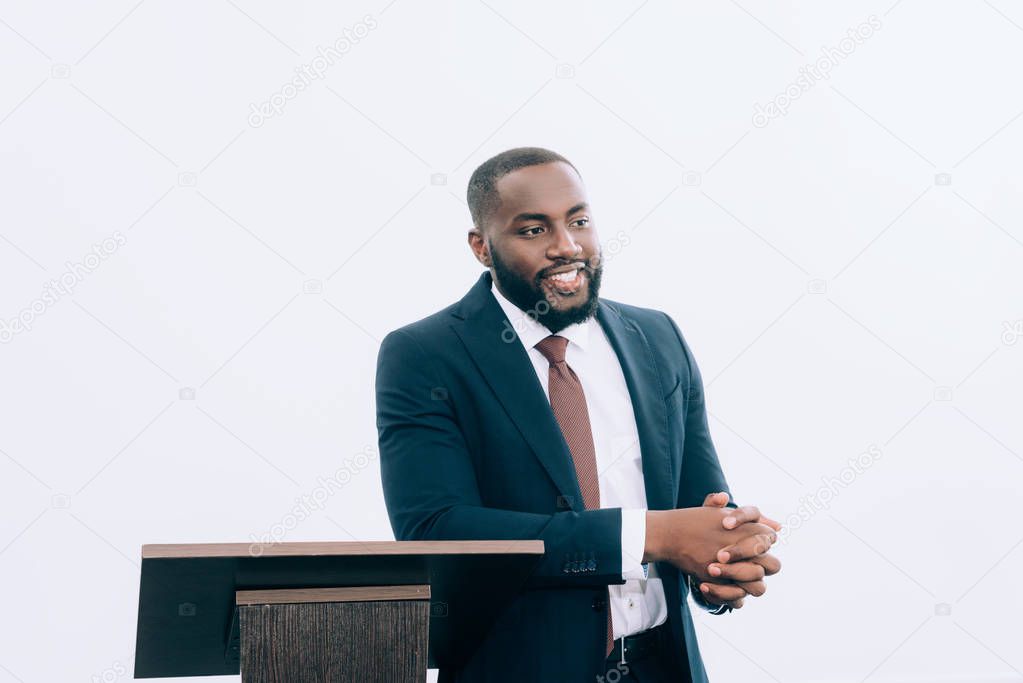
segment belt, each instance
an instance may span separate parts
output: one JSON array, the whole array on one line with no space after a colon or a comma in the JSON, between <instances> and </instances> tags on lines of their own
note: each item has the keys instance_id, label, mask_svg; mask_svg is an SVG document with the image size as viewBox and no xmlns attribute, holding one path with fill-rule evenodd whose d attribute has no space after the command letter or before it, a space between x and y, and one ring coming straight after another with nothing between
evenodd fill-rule
<instances>
[{"instance_id":1,"label":"belt","mask_svg":"<svg viewBox=\"0 0 1023 683\"><path fill-rule=\"evenodd\" d=\"M669 641L670 637L668 621L658 626L636 634L616 639L612 650L608 657L608 661L625 663L643 659L653 654Z\"/></svg>"}]
</instances>

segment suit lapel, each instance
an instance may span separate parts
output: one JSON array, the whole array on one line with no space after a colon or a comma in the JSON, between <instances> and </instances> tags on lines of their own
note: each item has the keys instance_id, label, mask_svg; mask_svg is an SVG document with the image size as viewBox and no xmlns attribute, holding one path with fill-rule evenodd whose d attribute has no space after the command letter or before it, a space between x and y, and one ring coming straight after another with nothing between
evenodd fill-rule
<instances>
[{"instance_id":1,"label":"suit lapel","mask_svg":"<svg viewBox=\"0 0 1023 683\"><path fill-rule=\"evenodd\" d=\"M509 416L544 467L560 493L568 497L572 510L583 511L584 506L569 450L529 358L503 311L490 291L492 281L489 271L485 271L476 284L454 310L453 330L461 339L471 357Z\"/></svg>"},{"instance_id":2,"label":"suit lapel","mask_svg":"<svg viewBox=\"0 0 1023 683\"><path fill-rule=\"evenodd\" d=\"M676 482L673 476L668 437L667 410L662 396L664 392L649 344L641 330L622 315L612 301L600 300L596 316L620 361L632 402L640 443L648 509L670 509L674 507Z\"/></svg>"}]
</instances>

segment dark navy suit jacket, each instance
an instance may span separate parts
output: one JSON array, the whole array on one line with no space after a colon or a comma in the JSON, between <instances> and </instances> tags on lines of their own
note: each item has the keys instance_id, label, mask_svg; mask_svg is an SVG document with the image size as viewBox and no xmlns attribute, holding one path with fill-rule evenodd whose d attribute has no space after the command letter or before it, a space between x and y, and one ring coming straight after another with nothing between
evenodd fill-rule
<instances>
[{"instance_id":1,"label":"dark navy suit jacket","mask_svg":"<svg viewBox=\"0 0 1023 683\"><path fill-rule=\"evenodd\" d=\"M393 532L397 540L543 539L546 553L525 586L468 659L456 667L441 668L439 682L536 681L566 683L595 683L604 672L607 584L621 584L621 509L584 510L571 456L531 362L490 289L493 281L488 270L460 301L428 317L387 334L379 350L376 381L376 407L383 492ZM634 409L639 434L648 509L669 509L700 506L708 493L728 490L709 434L700 374L680 331L666 313L601 299L596 316L621 362ZM669 562L657 563L667 600L670 630L680 665L697 683L707 681L688 604L686 577Z\"/></svg>"}]
</instances>

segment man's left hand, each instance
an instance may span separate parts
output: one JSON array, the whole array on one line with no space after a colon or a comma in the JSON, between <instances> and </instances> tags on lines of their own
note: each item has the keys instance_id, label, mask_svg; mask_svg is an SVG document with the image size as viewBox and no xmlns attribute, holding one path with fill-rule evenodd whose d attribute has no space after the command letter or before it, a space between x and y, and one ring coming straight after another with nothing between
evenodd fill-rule
<instances>
[{"instance_id":1,"label":"man's left hand","mask_svg":"<svg viewBox=\"0 0 1023 683\"><path fill-rule=\"evenodd\" d=\"M768 553L764 552L748 559L713 563L708 566L708 574L717 578L718 581L700 583L701 596L704 601L714 605L727 604L734 609L741 608L745 597L749 595L756 597L766 593L765 577L779 573L781 566L780 560ZM777 531L781 531L781 524L762 515L755 506L735 508L734 514L723 519L724 528L732 529L746 522L758 522L766 525ZM729 501L728 493L721 492L708 495L705 499L703 506L722 508L726 507Z\"/></svg>"}]
</instances>

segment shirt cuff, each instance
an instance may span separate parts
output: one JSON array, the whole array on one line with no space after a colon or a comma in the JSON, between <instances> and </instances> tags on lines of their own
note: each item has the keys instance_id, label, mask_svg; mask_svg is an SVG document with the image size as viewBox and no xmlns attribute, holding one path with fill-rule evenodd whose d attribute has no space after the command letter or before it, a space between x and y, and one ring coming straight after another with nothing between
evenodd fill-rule
<instances>
[{"instance_id":1,"label":"shirt cuff","mask_svg":"<svg viewBox=\"0 0 1023 683\"><path fill-rule=\"evenodd\" d=\"M622 580L647 578L646 568L642 561L645 548L646 536L646 509L622 509L621 541L622 555Z\"/></svg>"}]
</instances>

